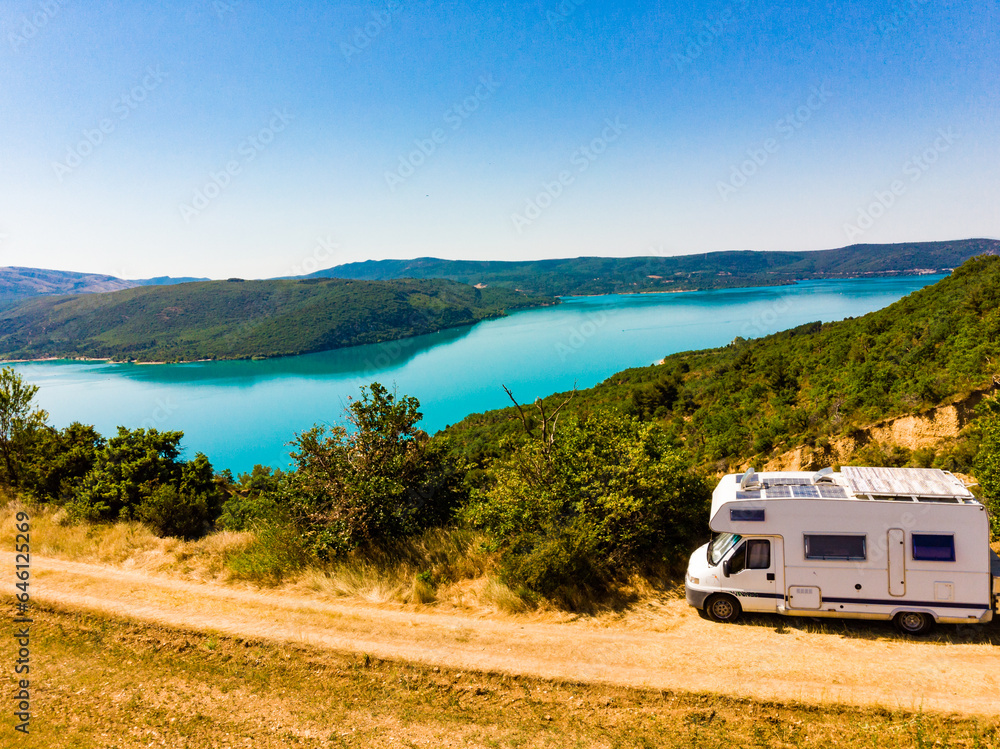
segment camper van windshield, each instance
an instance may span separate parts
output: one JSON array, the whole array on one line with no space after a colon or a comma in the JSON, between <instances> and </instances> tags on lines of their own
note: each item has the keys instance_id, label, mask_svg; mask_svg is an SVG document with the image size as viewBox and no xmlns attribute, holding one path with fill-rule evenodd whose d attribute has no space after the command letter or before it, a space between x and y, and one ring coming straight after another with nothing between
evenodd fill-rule
<instances>
[{"instance_id":1,"label":"camper van windshield","mask_svg":"<svg viewBox=\"0 0 1000 749\"><path fill-rule=\"evenodd\" d=\"M718 564L729 550L740 541L742 537L737 534L726 532L717 534L709 545L709 560L711 565L714 566Z\"/></svg>"}]
</instances>

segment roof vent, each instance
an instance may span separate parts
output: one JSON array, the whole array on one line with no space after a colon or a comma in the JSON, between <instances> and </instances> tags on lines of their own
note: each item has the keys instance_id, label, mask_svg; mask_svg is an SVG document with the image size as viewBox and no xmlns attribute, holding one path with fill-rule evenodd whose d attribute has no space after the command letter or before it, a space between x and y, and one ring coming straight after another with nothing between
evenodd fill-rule
<instances>
[{"instance_id":1,"label":"roof vent","mask_svg":"<svg viewBox=\"0 0 1000 749\"><path fill-rule=\"evenodd\" d=\"M833 478L828 478L833 472L833 467L825 467L814 473L811 478L811 484L819 484L821 481L828 482L832 482Z\"/></svg>"},{"instance_id":2,"label":"roof vent","mask_svg":"<svg viewBox=\"0 0 1000 749\"><path fill-rule=\"evenodd\" d=\"M755 469L751 466L745 472L740 481L740 489L743 490L750 488L759 488L759 483Z\"/></svg>"}]
</instances>

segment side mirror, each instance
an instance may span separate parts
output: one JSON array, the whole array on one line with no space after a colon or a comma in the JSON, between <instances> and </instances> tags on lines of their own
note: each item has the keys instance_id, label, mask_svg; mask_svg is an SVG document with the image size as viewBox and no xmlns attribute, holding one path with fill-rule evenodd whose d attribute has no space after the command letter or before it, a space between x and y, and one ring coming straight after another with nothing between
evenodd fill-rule
<instances>
[{"instance_id":1,"label":"side mirror","mask_svg":"<svg viewBox=\"0 0 1000 749\"><path fill-rule=\"evenodd\" d=\"M722 563L722 572L725 577L730 577L730 559L725 559Z\"/></svg>"}]
</instances>

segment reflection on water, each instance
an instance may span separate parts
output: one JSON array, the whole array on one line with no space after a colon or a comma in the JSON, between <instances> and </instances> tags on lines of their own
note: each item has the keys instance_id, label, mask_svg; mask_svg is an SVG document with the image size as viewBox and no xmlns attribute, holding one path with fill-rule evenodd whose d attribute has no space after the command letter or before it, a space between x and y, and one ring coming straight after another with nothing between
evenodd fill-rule
<instances>
[{"instance_id":1,"label":"reflection on water","mask_svg":"<svg viewBox=\"0 0 1000 749\"><path fill-rule=\"evenodd\" d=\"M616 295L567 299L559 306L516 312L508 317L409 339L302 356L258 361L203 362L174 365L146 365L59 361L15 365L28 380L40 386L39 400L58 427L79 419L110 435L118 424L184 430L187 455L205 451L217 467L247 470L257 463L287 465L287 441L314 423L339 421L348 397L357 395L359 386L378 380L420 400L425 418L421 426L432 432L469 414L509 404L500 384L506 384L522 402L576 386L588 388L621 369L649 364L672 352L724 345L737 336L751 338L816 320L827 321L860 315L885 306L941 276L812 282L790 286L668 294Z\"/></svg>"}]
</instances>

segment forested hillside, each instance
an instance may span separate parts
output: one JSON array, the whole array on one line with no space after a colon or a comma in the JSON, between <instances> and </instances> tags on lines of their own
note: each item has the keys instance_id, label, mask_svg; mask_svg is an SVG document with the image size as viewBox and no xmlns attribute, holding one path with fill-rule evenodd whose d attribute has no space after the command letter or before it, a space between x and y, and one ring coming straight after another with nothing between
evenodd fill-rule
<instances>
[{"instance_id":1,"label":"forested hillside","mask_svg":"<svg viewBox=\"0 0 1000 749\"><path fill-rule=\"evenodd\" d=\"M833 278L949 271L977 254L1000 254L1000 240L971 239L947 242L927 242L884 245L857 245L831 250L793 252L729 251L689 255L615 258L591 257L529 261L471 261L428 258L370 261L346 264L314 273L309 277L332 277L376 280L398 278L446 278L470 284L498 285L546 295L579 295L688 290L785 284L804 279Z\"/></svg>"},{"instance_id":2,"label":"forested hillside","mask_svg":"<svg viewBox=\"0 0 1000 749\"><path fill-rule=\"evenodd\" d=\"M37 297L0 313L0 357L7 359L53 357L84 357L147 361L250 358L301 354L422 334L502 315L508 310L548 303L553 299L529 296L504 288L478 289L452 281L436 280L374 282L328 279L289 281L247 281L235 279L164 286L139 287L112 293Z\"/></svg>"},{"instance_id":3,"label":"forested hillside","mask_svg":"<svg viewBox=\"0 0 1000 749\"><path fill-rule=\"evenodd\" d=\"M784 450L805 443L822 451L829 440L886 417L912 413L949 401L975 388L989 384L1000 369L1000 257L984 256L968 261L946 279L915 292L888 307L859 318L824 324L817 322L755 340L734 339L727 347L669 355L661 365L623 370L593 388L578 393L566 411L587 413L613 403L644 419L660 422L677 445L683 444L697 464L722 467L753 458L760 464ZM523 429L512 408L470 416L441 435L452 441L452 449L478 460L495 452L503 436ZM567 393L544 399L550 408L567 397Z\"/></svg>"}]
</instances>

